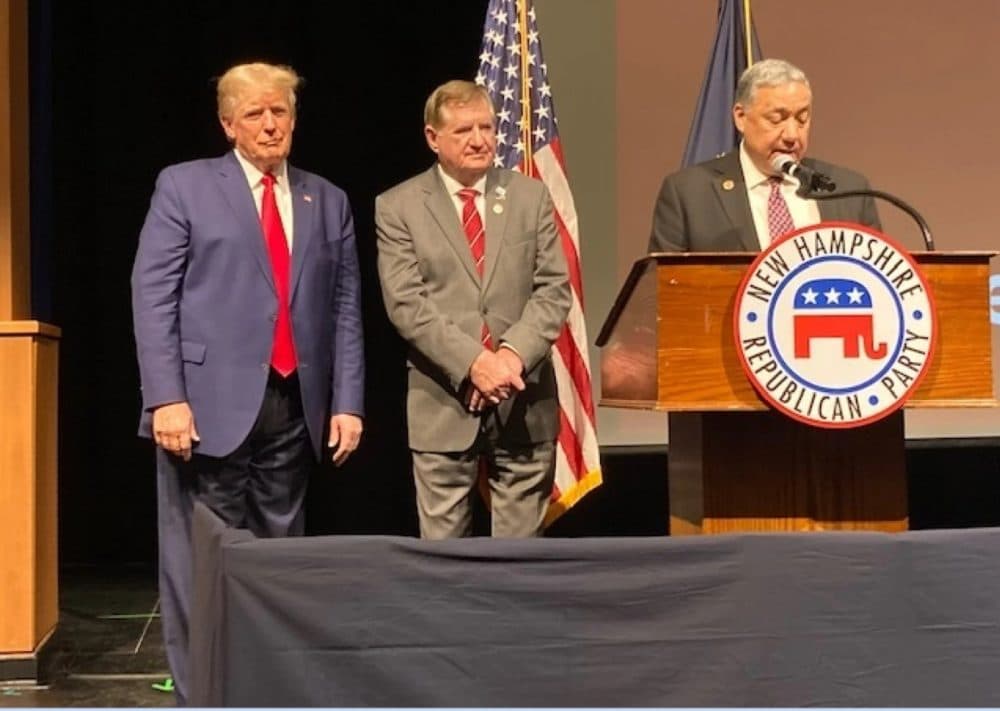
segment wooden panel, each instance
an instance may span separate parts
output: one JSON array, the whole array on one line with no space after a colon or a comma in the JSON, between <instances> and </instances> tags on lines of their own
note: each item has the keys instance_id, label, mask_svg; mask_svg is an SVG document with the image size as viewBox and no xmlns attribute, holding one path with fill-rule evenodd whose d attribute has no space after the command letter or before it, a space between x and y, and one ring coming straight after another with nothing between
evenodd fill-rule
<instances>
[{"instance_id":1,"label":"wooden panel","mask_svg":"<svg viewBox=\"0 0 1000 711\"><path fill-rule=\"evenodd\" d=\"M35 517L35 609L34 632L35 647L53 631L58 621L58 471L57 467L58 423L58 341L47 338L39 338L34 341L35 361L35 435L34 441Z\"/></svg>"},{"instance_id":2,"label":"wooden panel","mask_svg":"<svg viewBox=\"0 0 1000 711\"><path fill-rule=\"evenodd\" d=\"M947 407L994 406L991 328L988 284L990 271L988 261L972 265L959 261L927 261L926 256L920 263L934 298L938 327L938 351L923 382L907 403L907 407Z\"/></svg>"},{"instance_id":3,"label":"wooden panel","mask_svg":"<svg viewBox=\"0 0 1000 711\"><path fill-rule=\"evenodd\" d=\"M659 293L661 317L658 338L658 357L659 409L678 411L724 410L762 410L767 409L747 379L739 363L733 339L733 311L736 291L752 255L747 255L743 261L715 264L663 263L658 270Z\"/></svg>"},{"instance_id":4,"label":"wooden panel","mask_svg":"<svg viewBox=\"0 0 1000 711\"><path fill-rule=\"evenodd\" d=\"M28 133L28 107L27 0L0 0L0 110L0 321L25 318L30 315L30 280Z\"/></svg>"},{"instance_id":5,"label":"wooden panel","mask_svg":"<svg viewBox=\"0 0 1000 711\"><path fill-rule=\"evenodd\" d=\"M33 345L31 338L6 338L0 338L0 392L4 392L4 405L0 410L0 518L0 540L4 549L0 559L0 584L4 593L0 597L0 653L28 653L34 649L35 543L35 491L32 441L34 436Z\"/></svg>"},{"instance_id":6,"label":"wooden panel","mask_svg":"<svg viewBox=\"0 0 1000 711\"><path fill-rule=\"evenodd\" d=\"M799 423L772 412L712 412L708 413L670 413L669 492L672 535L778 531L869 530L896 532L908 529L907 500L902 412L872 425L848 430L824 430Z\"/></svg>"},{"instance_id":7,"label":"wooden panel","mask_svg":"<svg viewBox=\"0 0 1000 711\"><path fill-rule=\"evenodd\" d=\"M0 389L4 394L4 407L0 409L0 537L4 549L0 559L0 585L4 586L0 599L0 654L31 654L56 626L58 618L57 539L57 392L58 344L56 340L38 333L49 330L36 322L0 323Z\"/></svg>"}]
</instances>

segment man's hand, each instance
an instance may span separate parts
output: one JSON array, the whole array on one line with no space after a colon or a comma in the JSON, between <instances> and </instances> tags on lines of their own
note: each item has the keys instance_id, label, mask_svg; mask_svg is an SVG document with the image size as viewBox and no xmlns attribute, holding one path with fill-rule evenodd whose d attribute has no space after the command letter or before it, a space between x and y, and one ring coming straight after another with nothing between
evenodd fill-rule
<instances>
[{"instance_id":1,"label":"man's hand","mask_svg":"<svg viewBox=\"0 0 1000 711\"><path fill-rule=\"evenodd\" d=\"M190 461L192 454L193 443L200 441L195 425L192 410L187 402L177 402L157 407L153 412L152 429L155 443L169 453L182 457L184 461Z\"/></svg>"},{"instance_id":2,"label":"man's hand","mask_svg":"<svg viewBox=\"0 0 1000 711\"><path fill-rule=\"evenodd\" d=\"M513 391L523 391L525 387L521 374L523 367L518 356L508 349L501 349L501 352L482 351L473 362L470 368L470 378L473 388L470 394L468 406L470 411L477 412L488 404L495 405L511 396Z\"/></svg>"},{"instance_id":3,"label":"man's hand","mask_svg":"<svg viewBox=\"0 0 1000 711\"><path fill-rule=\"evenodd\" d=\"M519 355L512 349L508 347L501 346L496 352L497 357L504 363L510 373L515 374L521 383L520 387L515 386L517 390L522 391L524 387L522 375L524 371L524 365Z\"/></svg>"},{"instance_id":4,"label":"man's hand","mask_svg":"<svg viewBox=\"0 0 1000 711\"><path fill-rule=\"evenodd\" d=\"M353 414L343 413L330 416L330 432L328 445L333 451L332 458L334 465L339 467L358 446L363 429L363 422L361 418Z\"/></svg>"}]
</instances>

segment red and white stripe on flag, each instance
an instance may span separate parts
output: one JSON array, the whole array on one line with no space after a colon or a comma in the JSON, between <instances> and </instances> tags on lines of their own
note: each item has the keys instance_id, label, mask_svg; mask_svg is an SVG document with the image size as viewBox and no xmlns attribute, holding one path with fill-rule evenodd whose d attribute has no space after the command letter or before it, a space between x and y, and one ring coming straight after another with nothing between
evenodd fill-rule
<instances>
[{"instance_id":1,"label":"red and white stripe on flag","mask_svg":"<svg viewBox=\"0 0 1000 711\"><path fill-rule=\"evenodd\" d=\"M518 170L541 180L550 192L572 287L572 303L567 321L553 347L552 354L557 380L561 422L556 454L555 484L546 522L550 524L602 481L599 457L584 311L577 216L565 169L546 66L543 59L535 12L529 0L490 0L484 27L484 34L476 82L488 89L497 113L497 166Z\"/></svg>"}]
</instances>

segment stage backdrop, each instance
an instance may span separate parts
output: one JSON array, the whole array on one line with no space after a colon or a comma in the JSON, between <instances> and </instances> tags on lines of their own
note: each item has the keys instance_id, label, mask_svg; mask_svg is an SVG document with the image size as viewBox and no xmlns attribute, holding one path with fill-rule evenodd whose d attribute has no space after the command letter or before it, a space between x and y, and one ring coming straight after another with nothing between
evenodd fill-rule
<instances>
[{"instance_id":1,"label":"stage backdrop","mask_svg":"<svg viewBox=\"0 0 1000 711\"><path fill-rule=\"evenodd\" d=\"M994 69L1000 62L1000 4L990 0L958 0L944 9L939 0L842 0L836 3L789 3L783 0L752 0L753 16L765 56L785 58L800 66L812 80L815 102L810 154L863 171L875 187L896 194L922 211L934 233L939 250L997 249L994 163L1000 155L1000 135L988 123L1000 101L992 87ZM570 178L579 212L589 330L595 334L632 262L645 252L655 197L665 173L678 169L714 35L717 3L713 0L589 0L535 0L558 112ZM921 438L1000 435L1000 411L936 410L907 413L907 436ZM667 438L664 416L598 408L601 444L657 443ZM910 219L888 204L880 207L885 230L913 251L921 247L920 235ZM994 353L1000 353L1000 328L994 328ZM998 284L994 314L1000 320L1000 288ZM599 368L595 367L595 383L599 390Z\"/></svg>"}]
</instances>

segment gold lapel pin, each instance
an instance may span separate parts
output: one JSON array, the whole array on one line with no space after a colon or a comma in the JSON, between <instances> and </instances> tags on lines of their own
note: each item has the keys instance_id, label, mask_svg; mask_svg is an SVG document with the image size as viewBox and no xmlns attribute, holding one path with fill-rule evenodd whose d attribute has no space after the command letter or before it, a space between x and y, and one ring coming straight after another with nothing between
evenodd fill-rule
<instances>
[{"instance_id":1,"label":"gold lapel pin","mask_svg":"<svg viewBox=\"0 0 1000 711\"><path fill-rule=\"evenodd\" d=\"M493 212L498 215L502 213L503 211L503 207L500 203L495 203L492 208Z\"/></svg>"},{"instance_id":2,"label":"gold lapel pin","mask_svg":"<svg viewBox=\"0 0 1000 711\"><path fill-rule=\"evenodd\" d=\"M725 179L722 183L722 189L726 191L730 191L734 189L736 183L731 179Z\"/></svg>"}]
</instances>

